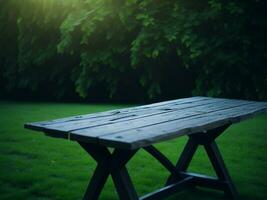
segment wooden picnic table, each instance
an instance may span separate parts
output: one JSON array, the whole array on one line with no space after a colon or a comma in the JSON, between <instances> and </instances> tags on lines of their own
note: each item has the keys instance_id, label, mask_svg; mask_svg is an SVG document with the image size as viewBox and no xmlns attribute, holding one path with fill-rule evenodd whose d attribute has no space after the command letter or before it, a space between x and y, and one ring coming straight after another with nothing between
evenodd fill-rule
<instances>
[{"instance_id":1,"label":"wooden picnic table","mask_svg":"<svg viewBox=\"0 0 267 200\"><path fill-rule=\"evenodd\" d=\"M230 177L218 148L216 144L215 139L227 129L231 124L236 123L260 113L267 111L267 102L261 102L202 97L193 97L128 108L71 117L49 121L30 123L25 124L25 128L44 132L48 136L70 139L78 142L98 164L94 174L90 182L83 198L85 200L97 200L109 175L111 175L115 185L118 195L121 200L154 200L163 199L177 192L187 188L198 186L224 191L229 197L236 197L237 193L234 185ZM170 173L170 175L164 187L143 197L139 198L126 168L126 164L136 153L141 148L143 148L162 164ZM162 141L170 140L187 134L189 139L176 165L172 164L162 153L152 145ZM187 169L199 145L203 145L218 177L210 177L198 174L187 172ZM113 147L114 151L111 154L107 147Z\"/></svg>"}]
</instances>

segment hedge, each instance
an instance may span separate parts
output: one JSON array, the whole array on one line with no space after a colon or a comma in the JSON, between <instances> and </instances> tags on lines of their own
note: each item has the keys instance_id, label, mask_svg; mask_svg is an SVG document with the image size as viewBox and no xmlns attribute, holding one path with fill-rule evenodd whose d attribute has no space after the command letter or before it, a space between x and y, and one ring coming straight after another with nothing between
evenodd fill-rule
<instances>
[{"instance_id":1,"label":"hedge","mask_svg":"<svg viewBox=\"0 0 267 200\"><path fill-rule=\"evenodd\" d=\"M267 56L266 45L267 41L266 1L262 0L146 0L28 0L21 1L12 0L0 0L0 82L4 95L16 97L30 96L35 97L67 100L84 98L90 100L140 101L149 100L158 100L197 95L264 100L267 100Z\"/></svg>"}]
</instances>

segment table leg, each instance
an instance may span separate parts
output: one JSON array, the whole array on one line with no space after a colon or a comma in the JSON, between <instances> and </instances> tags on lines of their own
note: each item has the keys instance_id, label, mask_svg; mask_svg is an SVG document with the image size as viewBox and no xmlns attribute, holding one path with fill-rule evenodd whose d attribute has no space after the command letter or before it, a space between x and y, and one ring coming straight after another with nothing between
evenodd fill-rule
<instances>
[{"instance_id":1,"label":"table leg","mask_svg":"<svg viewBox=\"0 0 267 200\"><path fill-rule=\"evenodd\" d=\"M194 139L193 138L189 138L189 139L178 161L176 166L176 170L177 172L186 171L187 167L188 168L191 161L197 149L198 145ZM180 173L172 173L172 174L167 180L166 185L169 185L182 179Z\"/></svg>"},{"instance_id":2,"label":"table leg","mask_svg":"<svg viewBox=\"0 0 267 200\"><path fill-rule=\"evenodd\" d=\"M115 149L113 153L111 154L106 147L103 147L99 145L94 144L90 144L79 142L82 147L96 160L98 164L94 174L89 184L85 194L82 200L98 200L103 187L106 182L109 175L111 175L115 185L118 195L121 200L138 200L138 197L126 168L126 163L130 160L137 150L131 150Z\"/></svg>"},{"instance_id":3,"label":"table leg","mask_svg":"<svg viewBox=\"0 0 267 200\"><path fill-rule=\"evenodd\" d=\"M86 191L84 195L83 200L96 200L98 199L103 188L105 183L106 183L107 179L109 175L109 171L106 167L105 163L101 163L99 164L98 164L96 169L94 173L92 178L91 179Z\"/></svg>"},{"instance_id":4,"label":"table leg","mask_svg":"<svg viewBox=\"0 0 267 200\"><path fill-rule=\"evenodd\" d=\"M195 186L201 186L208 187L224 191L228 196L234 198L237 196L237 192L232 181L225 165L223 159L217 146L215 140L225 129L229 127L229 125L225 125L227 126L222 127L203 133L199 133L190 135L188 142L185 147L176 165L176 172L171 172L171 174L167 180L166 185L169 185L175 182L179 181L185 177L191 176L195 177ZM187 173L186 171L199 145L203 145L207 153L215 171L217 175L217 179L197 174Z\"/></svg>"},{"instance_id":5,"label":"table leg","mask_svg":"<svg viewBox=\"0 0 267 200\"><path fill-rule=\"evenodd\" d=\"M104 148L94 144L90 145L85 143L79 142L79 144L98 162L97 167L90 181L86 191L84 195L83 200L97 200L106 182L109 175L109 170L106 165L110 156L110 154L107 148Z\"/></svg>"},{"instance_id":6,"label":"table leg","mask_svg":"<svg viewBox=\"0 0 267 200\"><path fill-rule=\"evenodd\" d=\"M224 191L226 195L232 197L236 197L237 193L237 192L229 174L222 157L217 145L215 142L216 141L211 142L211 143L204 145L204 147L207 153L215 171L219 179L220 180L224 181L228 184L225 185Z\"/></svg>"}]
</instances>

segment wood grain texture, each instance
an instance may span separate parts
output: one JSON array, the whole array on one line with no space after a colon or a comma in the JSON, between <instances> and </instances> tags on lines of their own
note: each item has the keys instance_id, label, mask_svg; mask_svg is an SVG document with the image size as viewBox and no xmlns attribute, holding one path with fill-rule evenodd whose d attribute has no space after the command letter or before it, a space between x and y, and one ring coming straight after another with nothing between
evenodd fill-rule
<instances>
[{"instance_id":1,"label":"wood grain texture","mask_svg":"<svg viewBox=\"0 0 267 200\"><path fill-rule=\"evenodd\" d=\"M122 118L130 114L133 115L136 113L149 112L155 112L155 110L168 111L172 105L177 105L190 104L194 102L209 100L210 100L210 98L204 97L194 97L190 98L182 98L182 99L166 101L152 104L134 107L127 108L108 111L84 115L80 115L64 118L57 119L53 120L30 123L26 123L24 126L26 128L39 131L43 131L46 127L53 126L53 125L57 126L63 125L69 122L77 122L79 123L84 121L85 120L90 120L94 121L103 120L108 120Z\"/></svg>"},{"instance_id":2,"label":"wood grain texture","mask_svg":"<svg viewBox=\"0 0 267 200\"><path fill-rule=\"evenodd\" d=\"M113 146L113 144L122 148L128 148L133 149L141 147L147 146L154 143L167 140L181 136L186 135L192 134L209 130L222 126L229 124L235 123L248 118L256 114L267 110L266 105L262 107L251 105L249 109L242 105L240 108L233 108L226 111L225 110L196 116L173 121L169 122L146 127L140 128L133 130L127 131L127 135L123 132L107 135L99 136L99 141L101 141L101 144L106 145Z\"/></svg>"},{"instance_id":3,"label":"wood grain texture","mask_svg":"<svg viewBox=\"0 0 267 200\"><path fill-rule=\"evenodd\" d=\"M208 130L228 124L235 123L259 113L267 111L267 102L261 102L202 97L187 98L163 102L148 105L97 113L71 117L42 122L31 123L25 124L25 128L42 131L51 136L56 137L61 137L81 141L93 143L98 143L102 145L119 148L135 149L149 145L158 142L185 135L191 134Z\"/></svg>"},{"instance_id":4,"label":"wood grain texture","mask_svg":"<svg viewBox=\"0 0 267 200\"><path fill-rule=\"evenodd\" d=\"M123 121L128 123L134 121L138 121L149 120L151 117L164 116L170 115L173 112L179 111L180 112L185 109L192 109L198 106L207 105L213 104L216 101L212 100L205 100L207 101L187 102L180 104L172 104L167 106L161 107L163 106L148 109L144 109L136 110L129 112L130 111L125 112L121 112L116 114L105 117L93 118L85 119L74 121L67 121L63 123L48 124L42 127L44 130L51 131L55 131L59 132L60 131L64 132L68 131L83 130L89 128L93 128L103 126L105 125L122 124ZM223 102L224 100L220 100Z\"/></svg>"}]
</instances>

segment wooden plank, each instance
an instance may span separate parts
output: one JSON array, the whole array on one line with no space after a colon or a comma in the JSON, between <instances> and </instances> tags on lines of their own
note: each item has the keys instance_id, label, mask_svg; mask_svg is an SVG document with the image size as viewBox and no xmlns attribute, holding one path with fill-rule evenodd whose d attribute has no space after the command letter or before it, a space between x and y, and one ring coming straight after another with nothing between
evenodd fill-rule
<instances>
[{"instance_id":1,"label":"wooden plank","mask_svg":"<svg viewBox=\"0 0 267 200\"><path fill-rule=\"evenodd\" d=\"M82 135L92 139L93 140L100 136L107 135L123 131L128 131L133 129L137 129L148 126L153 126L154 124L158 124L172 121L190 117L202 115L207 113L216 111L235 107L244 105L253 104L253 103L245 101L235 101L237 100L225 101L221 100L220 105L218 100L217 103L190 108L181 111L179 110L169 113L165 113L157 115L139 119L130 120L114 124L109 124L95 127L76 130L70 131L71 135ZM54 129L50 132L52 133L55 131ZM58 131L56 129L56 134ZM49 131L51 130L47 130L45 131Z\"/></svg>"},{"instance_id":2,"label":"wooden plank","mask_svg":"<svg viewBox=\"0 0 267 200\"><path fill-rule=\"evenodd\" d=\"M226 110L223 110L197 116L177 120L136 129L130 130L126 132L124 131L109 135L98 136L98 141L100 144L115 147L133 149L148 146L154 143L170 139L181 136L209 130L213 129L217 127L232 123L235 123L253 116L253 115L264 112L267 112L267 103L255 103L248 106L242 106L235 108L230 108ZM86 135L83 139L80 135L79 139L90 140ZM75 138L74 134L70 136Z\"/></svg>"},{"instance_id":3,"label":"wooden plank","mask_svg":"<svg viewBox=\"0 0 267 200\"><path fill-rule=\"evenodd\" d=\"M111 116L99 119L91 119L76 121L70 121L63 123L49 125L45 125L43 128L44 131L55 132L68 132L81 129L92 128L105 125L110 125L123 122L131 122L131 120L138 120L143 121L143 118L146 118L151 117L157 115L161 115L163 114L168 115L172 112L178 111L181 112L182 110L191 108L192 111L192 109L197 107L198 106L202 106L207 105L207 108L214 108L215 103L221 102L225 102L227 100L219 99L212 99L204 101L191 102L175 105L168 105L168 107L161 107L158 109L141 110L138 112L134 112L113 116ZM226 103L227 105L231 102L227 101ZM209 105L214 104L213 107ZM206 110L206 106L205 109Z\"/></svg>"},{"instance_id":4,"label":"wooden plank","mask_svg":"<svg viewBox=\"0 0 267 200\"><path fill-rule=\"evenodd\" d=\"M81 115L70 117L58 119L47 121L36 122L32 123L28 123L24 125L25 127L26 128L34 130L43 131L43 128L50 125L59 124L63 124L67 122L73 122L87 120L91 119L92 120L96 120L122 117L130 113L132 114L141 112L147 110L162 109L162 110L167 109L166 107L173 105L179 105L191 103L201 101L209 100L212 98L204 97L192 97L190 98L186 98L175 100L166 101L152 104L134 107L101 112L90 114L85 115Z\"/></svg>"}]
</instances>

